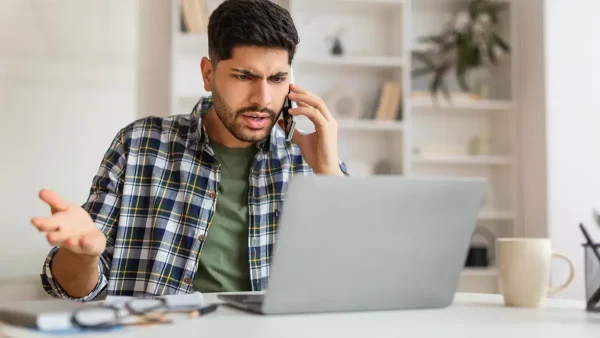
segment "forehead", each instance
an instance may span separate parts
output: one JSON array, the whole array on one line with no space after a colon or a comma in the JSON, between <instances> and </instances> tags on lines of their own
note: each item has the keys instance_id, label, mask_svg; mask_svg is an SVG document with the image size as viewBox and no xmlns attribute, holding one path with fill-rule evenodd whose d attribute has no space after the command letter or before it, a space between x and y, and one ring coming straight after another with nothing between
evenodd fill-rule
<instances>
[{"instance_id":1,"label":"forehead","mask_svg":"<svg viewBox=\"0 0 600 338\"><path fill-rule=\"evenodd\" d=\"M280 71L289 71L288 56L288 52L286 49L278 48L260 47L254 46L238 46L233 48L231 58L227 60L223 60L219 62L227 66L227 68L241 68L251 70L258 73L265 73L267 74Z\"/></svg>"}]
</instances>

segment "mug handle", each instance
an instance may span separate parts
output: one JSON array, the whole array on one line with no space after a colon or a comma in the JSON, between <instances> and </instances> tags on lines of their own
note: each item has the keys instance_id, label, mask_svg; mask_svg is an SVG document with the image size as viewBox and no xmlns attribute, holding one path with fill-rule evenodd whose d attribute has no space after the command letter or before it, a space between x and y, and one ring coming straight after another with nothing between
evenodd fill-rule
<instances>
[{"instance_id":1,"label":"mug handle","mask_svg":"<svg viewBox=\"0 0 600 338\"><path fill-rule=\"evenodd\" d=\"M569 266L570 272L569 278L568 278L566 282L561 285L551 288L548 291L548 296L551 296L556 294L562 291L568 287L572 282L574 278L575 269L572 260L568 258L568 257L562 254L553 251L552 256L554 258L560 258L567 262Z\"/></svg>"}]
</instances>

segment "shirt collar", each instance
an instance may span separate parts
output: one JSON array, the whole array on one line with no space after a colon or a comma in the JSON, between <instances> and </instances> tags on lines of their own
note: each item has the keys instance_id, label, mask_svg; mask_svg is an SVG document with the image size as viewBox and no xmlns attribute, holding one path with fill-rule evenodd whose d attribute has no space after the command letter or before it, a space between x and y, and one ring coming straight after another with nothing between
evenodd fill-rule
<instances>
[{"instance_id":1,"label":"shirt collar","mask_svg":"<svg viewBox=\"0 0 600 338\"><path fill-rule=\"evenodd\" d=\"M195 145L200 144L204 149L209 143L205 126L202 122L202 116L212 109L213 104L213 100L211 96L205 96L200 98L198 102L194 106L190 115L191 121L188 139L188 145ZM274 127L268 137L256 144L259 149L265 151L276 151L280 138L277 131L280 128Z\"/></svg>"}]
</instances>

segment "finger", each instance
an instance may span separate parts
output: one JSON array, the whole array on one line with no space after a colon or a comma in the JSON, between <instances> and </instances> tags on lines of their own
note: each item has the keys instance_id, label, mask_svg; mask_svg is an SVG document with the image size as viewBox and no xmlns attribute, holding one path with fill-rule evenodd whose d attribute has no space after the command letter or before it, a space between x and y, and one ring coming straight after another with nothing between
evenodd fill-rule
<instances>
[{"instance_id":1,"label":"finger","mask_svg":"<svg viewBox=\"0 0 600 338\"><path fill-rule=\"evenodd\" d=\"M309 92L304 88L294 83L293 83L291 84L290 85L290 90L295 93L304 94L309 94Z\"/></svg>"},{"instance_id":2,"label":"finger","mask_svg":"<svg viewBox=\"0 0 600 338\"><path fill-rule=\"evenodd\" d=\"M64 218L62 214L56 214L46 218L36 217L31 220L31 222L39 231L44 232L52 232L59 231L61 226L65 222Z\"/></svg>"},{"instance_id":3,"label":"finger","mask_svg":"<svg viewBox=\"0 0 600 338\"><path fill-rule=\"evenodd\" d=\"M46 189L42 189L39 193L40 200L41 199L51 207L52 214L53 213L61 211L66 211L69 204L65 201L55 192L51 190Z\"/></svg>"},{"instance_id":4,"label":"finger","mask_svg":"<svg viewBox=\"0 0 600 338\"><path fill-rule=\"evenodd\" d=\"M295 84L291 84L290 90L294 93L306 95L310 95L314 97L318 97L315 94L311 93L307 90L306 89ZM301 107L310 107L312 106L304 102L295 102Z\"/></svg>"},{"instance_id":5,"label":"finger","mask_svg":"<svg viewBox=\"0 0 600 338\"><path fill-rule=\"evenodd\" d=\"M314 124L317 131L321 131L327 125L327 121L325 117L316 109L312 107L299 107L297 108L289 109L289 113L294 116L302 115L307 117Z\"/></svg>"},{"instance_id":6,"label":"finger","mask_svg":"<svg viewBox=\"0 0 600 338\"><path fill-rule=\"evenodd\" d=\"M311 94L295 93L290 93L289 95L290 99L298 103L299 107L301 103L302 103L315 108L324 116L326 120L330 120L332 117L323 101L320 97Z\"/></svg>"},{"instance_id":7,"label":"finger","mask_svg":"<svg viewBox=\"0 0 600 338\"><path fill-rule=\"evenodd\" d=\"M63 246L68 249L72 251L78 250L79 248L78 241L73 237L70 237L66 238L62 245Z\"/></svg>"},{"instance_id":8,"label":"finger","mask_svg":"<svg viewBox=\"0 0 600 338\"><path fill-rule=\"evenodd\" d=\"M54 246L61 246L66 239L70 237L64 232L51 232L46 234L46 236L48 243Z\"/></svg>"},{"instance_id":9,"label":"finger","mask_svg":"<svg viewBox=\"0 0 600 338\"><path fill-rule=\"evenodd\" d=\"M79 245L83 253L88 255L95 256L101 255L104 250L106 241L106 239L101 232L96 232L95 234L87 235L82 237L79 241Z\"/></svg>"},{"instance_id":10,"label":"finger","mask_svg":"<svg viewBox=\"0 0 600 338\"><path fill-rule=\"evenodd\" d=\"M298 132L296 131L292 136L292 142L296 144L302 149L304 149L304 146L307 140L308 140L308 136L300 132Z\"/></svg>"},{"instance_id":11,"label":"finger","mask_svg":"<svg viewBox=\"0 0 600 338\"><path fill-rule=\"evenodd\" d=\"M97 249L97 246L92 238L83 236L79 241L79 246L80 246L83 253L95 255L95 254L99 254L101 253L96 253Z\"/></svg>"},{"instance_id":12,"label":"finger","mask_svg":"<svg viewBox=\"0 0 600 338\"><path fill-rule=\"evenodd\" d=\"M88 238L84 236L79 240L79 244L84 251L91 251L93 248L92 244L89 238Z\"/></svg>"}]
</instances>

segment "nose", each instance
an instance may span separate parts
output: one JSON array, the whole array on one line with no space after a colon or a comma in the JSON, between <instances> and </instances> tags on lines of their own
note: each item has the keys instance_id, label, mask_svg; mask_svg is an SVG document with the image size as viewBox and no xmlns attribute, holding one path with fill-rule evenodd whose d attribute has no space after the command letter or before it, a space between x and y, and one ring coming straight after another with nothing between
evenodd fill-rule
<instances>
[{"instance_id":1,"label":"nose","mask_svg":"<svg viewBox=\"0 0 600 338\"><path fill-rule=\"evenodd\" d=\"M271 101L271 96L270 89L268 85L268 80L262 80L260 81L256 81L253 87L251 96L251 100L252 104L262 107L266 107L270 105Z\"/></svg>"}]
</instances>

